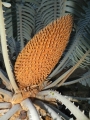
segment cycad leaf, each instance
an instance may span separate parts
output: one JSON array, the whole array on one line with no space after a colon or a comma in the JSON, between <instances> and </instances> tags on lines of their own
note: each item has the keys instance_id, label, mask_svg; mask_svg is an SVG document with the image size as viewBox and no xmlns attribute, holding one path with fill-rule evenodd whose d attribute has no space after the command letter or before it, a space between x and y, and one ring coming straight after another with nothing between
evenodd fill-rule
<instances>
[{"instance_id":1,"label":"cycad leaf","mask_svg":"<svg viewBox=\"0 0 90 120\"><path fill-rule=\"evenodd\" d=\"M10 3L2 2L2 4L6 7L11 7L11 4Z\"/></svg>"},{"instance_id":2,"label":"cycad leaf","mask_svg":"<svg viewBox=\"0 0 90 120\"><path fill-rule=\"evenodd\" d=\"M78 82L85 86L88 85L90 88L90 70L87 72L82 76L78 79L73 80L68 82L63 83L62 86L74 84Z\"/></svg>"},{"instance_id":3,"label":"cycad leaf","mask_svg":"<svg viewBox=\"0 0 90 120\"><path fill-rule=\"evenodd\" d=\"M44 24L42 21L41 15L38 13L36 13L35 17L36 15L35 20L35 31L34 32L36 33L42 29L42 27L43 29L45 25Z\"/></svg>"},{"instance_id":4,"label":"cycad leaf","mask_svg":"<svg viewBox=\"0 0 90 120\"><path fill-rule=\"evenodd\" d=\"M39 91L38 96L42 96L48 98L52 98L50 99L54 98L59 101L66 106L66 109L67 107L76 118L78 120L82 118L82 120L90 120L83 114L82 113L76 106L63 96L56 91L50 90L46 90L41 92L40 93Z\"/></svg>"},{"instance_id":5,"label":"cycad leaf","mask_svg":"<svg viewBox=\"0 0 90 120\"><path fill-rule=\"evenodd\" d=\"M39 5L41 2L41 0L23 0L26 2L30 3L34 5L39 6ZM21 0L17 0L17 2L21 2Z\"/></svg>"},{"instance_id":6,"label":"cycad leaf","mask_svg":"<svg viewBox=\"0 0 90 120\"><path fill-rule=\"evenodd\" d=\"M81 77L79 82L83 85L86 86L87 84L90 88L90 70Z\"/></svg>"},{"instance_id":7,"label":"cycad leaf","mask_svg":"<svg viewBox=\"0 0 90 120\"><path fill-rule=\"evenodd\" d=\"M9 52L10 50L10 56L12 60L15 60L16 58L17 52L16 47L16 43L14 39L15 38L7 38L8 42Z\"/></svg>"},{"instance_id":8,"label":"cycad leaf","mask_svg":"<svg viewBox=\"0 0 90 120\"><path fill-rule=\"evenodd\" d=\"M1 37L2 51L5 65L8 75L9 78L14 90L15 90L15 92L19 91L17 86L15 82L14 76L10 65L10 60L8 54L7 44L6 37L5 28L3 14L2 5L0 1L0 24L1 22L0 31Z\"/></svg>"},{"instance_id":9,"label":"cycad leaf","mask_svg":"<svg viewBox=\"0 0 90 120\"><path fill-rule=\"evenodd\" d=\"M6 29L6 33L9 38L12 37L13 37L13 32L12 21L11 8L8 8L8 11L7 8L3 8L5 9L4 18L5 18L5 22L6 26L5 25Z\"/></svg>"},{"instance_id":10,"label":"cycad leaf","mask_svg":"<svg viewBox=\"0 0 90 120\"><path fill-rule=\"evenodd\" d=\"M76 46L75 47L73 46L74 47L73 52L74 53L70 54L69 59L73 60L72 61L72 64L70 65L74 65L78 60L79 58L80 60L80 57L84 55L84 54L90 47L90 24L89 26L90 22L90 5L89 7L86 11L86 14L85 19L80 20L78 23L78 27L77 32L75 36L74 41L76 42ZM83 67L88 67L90 64L90 54L89 54L84 61L80 66L80 67L85 68Z\"/></svg>"},{"instance_id":11,"label":"cycad leaf","mask_svg":"<svg viewBox=\"0 0 90 120\"><path fill-rule=\"evenodd\" d=\"M35 103L36 105L41 106L42 110L43 109L50 114L53 119L53 120L57 119L55 120L62 120L61 116L58 114L57 113L56 111L55 111L50 107L46 104L38 100L36 100Z\"/></svg>"},{"instance_id":12,"label":"cycad leaf","mask_svg":"<svg viewBox=\"0 0 90 120\"><path fill-rule=\"evenodd\" d=\"M18 40L20 40L20 50L25 46L24 42L25 38L27 41L31 39L31 35L33 30L35 26L35 20L34 16L35 12L34 8L29 4L25 3L27 4L17 4L17 25L18 27L17 32L18 36Z\"/></svg>"},{"instance_id":13,"label":"cycad leaf","mask_svg":"<svg viewBox=\"0 0 90 120\"><path fill-rule=\"evenodd\" d=\"M51 22L55 20L59 17L60 17L60 1L58 0L52 0L50 1L46 0L42 0L41 4L37 11L37 13L36 22L39 23L40 21L41 24L36 24L36 32L37 30L37 26L40 31L40 28L43 28L44 27ZM42 27L41 26L42 24Z\"/></svg>"},{"instance_id":14,"label":"cycad leaf","mask_svg":"<svg viewBox=\"0 0 90 120\"><path fill-rule=\"evenodd\" d=\"M36 29L35 31L37 32L48 24L53 21L59 17L63 16L69 13L75 15L75 18L79 18L80 16L82 17L85 12L82 7L83 6L87 6L86 2L83 0L82 0L82 4L81 1L75 0L49 0L51 1L46 0L42 0L40 7L37 9L37 12L36 23L40 23L39 22L42 24L36 24Z\"/></svg>"},{"instance_id":15,"label":"cycad leaf","mask_svg":"<svg viewBox=\"0 0 90 120\"><path fill-rule=\"evenodd\" d=\"M71 13L78 17L81 17L83 15L80 13L85 13L85 12L82 8L83 5L86 5L87 6L86 2L83 0L82 0L82 4L80 1L76 0L64 0L66 1L60 0L60 9L61 7L60 12L61 16L62 16L68 13Z\"/></svg>"},{"instance_id":16,"label":"cycad leaf","mask_svg":"<svg viewBox=\"0 0 90 120\"><path fill-rule=\"evenodd\" d=\"M90 24L89 26L90 22L90 1L88 7L89 8L85 8L85 12L86 12L85 18L81 19L83 18L80 19L77 25L78 26L76 32L75 36L76 37L72 38L73 43L70 45L69 49L63 58L60 62L56 69L53 71L49 77L52 77L57 74L62 70L62 69L64 65L64 68L68 66L69 67L75 65L75 64L81 57L82 56L83 56L85 52L89 49L90 45L90 41L89 38L90 40L90 35L89 30L90 32L89 28L90 30ZM79 66L82 67L87 67L88 69L88 64L90 63L90 59L89 58L90 56L88 56L87 56L85 61Z\"/></svg>"}]
</instances>

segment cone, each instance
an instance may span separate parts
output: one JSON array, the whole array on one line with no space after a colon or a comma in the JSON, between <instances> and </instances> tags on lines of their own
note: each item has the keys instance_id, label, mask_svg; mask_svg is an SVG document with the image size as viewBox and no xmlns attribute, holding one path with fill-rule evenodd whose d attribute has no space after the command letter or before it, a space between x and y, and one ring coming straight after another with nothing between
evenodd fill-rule
<instances>
[{"instance_id":1,"label":"cone","mask_svg":"<svg viewBox=\"0 0 90 120\"><path fill-rule=\"evenodd\" d=\"M67 44L68 43L70 34L72 29L73 23L73 18L70 14L65 16L64 16L56 20L48 25L34 36L27 44L23 49L19 55L18 56L15 65L14 70L17 82L22 86L24 87L22 88L29 86L38 85L42 84L43 81L44 83L45 78L49 75L54 68L55 66L58 62L64 51Z\"/></svg>"}]
</instances>

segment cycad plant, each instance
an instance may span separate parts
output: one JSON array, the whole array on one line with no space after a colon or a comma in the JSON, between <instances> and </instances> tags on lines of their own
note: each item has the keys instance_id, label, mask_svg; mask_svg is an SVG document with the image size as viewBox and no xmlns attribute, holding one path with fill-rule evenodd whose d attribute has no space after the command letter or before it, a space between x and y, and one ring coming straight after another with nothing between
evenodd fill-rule
<instances>
[{"instance_id":1,"label":"cycad plant","mask_svg":"<svg viewBox=\"0 0 90 120\"><path fill-rule=\"evenodd\" d=\"M63 90L65 87L64 86L73 84L78 82L85 86L90 86L90 39L90 0L49 0L51 1L45 0L4 0L2 1L0 0L0 34L1 38L0 43L0 55L1 61L0 76L1 80L0 97L0 120L23 120L21 119L30 120L89 120L89 115L90 114L86 115L72 102L76 100L78 105L78 101L86 101L90 102L90 98L75 97L65 96L59 93L60 92L59 88L62 86ZM79 68L85 72L80 76L74 75L74 79L70 80L68 78ZM68 115L66 112L61 109L64 105L66 109L68 109L72 116Z\"/></svg>"}]
</instances>

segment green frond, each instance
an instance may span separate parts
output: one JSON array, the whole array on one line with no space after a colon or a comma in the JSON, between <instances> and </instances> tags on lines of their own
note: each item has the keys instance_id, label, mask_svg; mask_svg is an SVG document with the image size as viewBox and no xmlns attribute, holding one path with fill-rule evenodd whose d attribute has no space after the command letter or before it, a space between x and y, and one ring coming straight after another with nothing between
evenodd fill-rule
<instances>
[{"instance_id":1,"label":"green frond","mask_svg":"<svg viewBox=\"0 0 90 120\"><path fill-rule=\"evenodd\" d=\"M65 15L66 14L70 13L74 15L78 18L78 17L82 17L83 15L81 14L85 14L85 12L82 7L85 6L87 7L87 5L85 1L83 0L81 1L83 2L76 0L64 0L66 1L60 0L60 5L61 3L60 10L61 16Z\"/></svg>"},{"instance_id":2,"label":"green frond","mask_svg":"<svg viewBox=\"0 0 90 120\"><path fill-rule=\"evenodd\" d=\"M27 4L17 4L17 27L18 25L17 33L18 37L17 35L18 39L17 37L18 41L20 41L20 48L21 46L20 51L25 45L25 41L29 41L30 40L32 36L32 32L34 31L35 23L35 11L33 7L29 4L25 3Z\"/></svg>"},{"instance_id":3,"label":"green frond","mask_svg":"<svg viewBox=\"0 0 90 120\"><path fill-rule=\"evenodd\" d=\"M64 86L74 84L78 82L85 86L89 86L90 88L90 70L84 74L79 78L68 82L63 83L62 86Z\"/></svg>"},{"instance_id":4,"label":"green frond","mask_svg":"<svg viewBox=\"0 0 90 120\"><path fill-rule=\"evenodd\" d=\"M71 60L71 64L69 65L73 65L77 63L77 62L85 53L90 47L90 5L86 11L86 13L85 18L80 20L77 24L78 27L76 32L74 40L74 44L72 45L73 49L72 48L73 52L69 55L69 60ZM90 54L89 54L84 61L80 66L80 67L84 68L86 68L84 67L89 68L90 62Z\"/></svg>"},{"instance_id":5,"label":"green frond","mask_svg":"<svg viewBox=\"0 0 90 120\"><path fill-rule=\"evenodd\" d=\"M9 38L12 37L13 37L13 29L12 16L12 12L14 11L11 11L11 7L7 9L8 8L3 7L4 11L5 11L4 14L5 21L6 27L5 25L6 31L6 33Z\"/></svg>"},{"instance_id":6,"label":"green frond","mask_svg":"<svg viewBox=\"0 0 90 120\"><path fill-rule=\"evenodd\" d=\"M85 18L82 18L78 21L76 31L74 33L73 37L70 39L71 43L67 45L69 45L69 46L67 50L64 54L62 59L59 63L55 69L50 75L49 78L50 76L50 78L54 76L60 72L64 69L68 67L69 68L70 66L74 66L77 62L85 53L90 47L90 39L89 41L90 36L90 32L89 31L90 27L89 23L90 25L90 1L88 4L88 8L84 8L86 13L84 17ZM90 60L90 55L88 55L84 61L79 67L85 68L89 68Z\"/></svg>"},{"instance_id":7,"label":"green frond","mask_svg":"<svg viewBox=\"0 0 90 120\"><path fill-rule=\"evenodd\" d=\"M83 8L81 7L86 6L87 8L87 3L83 0L81 1L83 2L76 0L64 0L66 1L62 0L49 0L51 1L46 0L42 0L40 7L38 7L37 11L37 15L36 20L39 24L40 19L43 26L41 28L41 23L40 25L36 24L36 28L38 26L40 26L38 30L41 30L39 29L44 27L51 22L58 18L67 14L73 14L75 18L76 19L84 16L85 12Z\"/></svg>"}]
</instances>

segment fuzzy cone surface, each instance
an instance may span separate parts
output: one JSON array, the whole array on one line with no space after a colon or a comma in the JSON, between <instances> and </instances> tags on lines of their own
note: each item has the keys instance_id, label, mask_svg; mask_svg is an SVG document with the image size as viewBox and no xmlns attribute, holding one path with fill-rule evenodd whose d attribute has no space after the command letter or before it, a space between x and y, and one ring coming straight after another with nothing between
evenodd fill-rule
<instances>
[{"instance_id":1,"label":"fuzzy cone surface","mask_svg":"<svg viewBox=\"0 0 90 120\"><path fill-rule=\"evenodd\" d=\"M43 29L36 34L27 44L19 54L16 61L14 69L15 74L17 82L24 88L25 87L30 86L43 84L41 83L44 82L45 78L49 75L54 68L55 66L58 62L65 49L66 46L69 40L69 37L72 29L73 23L73 17L69 14L67 15L62 17L56 20L49 24Z\"/></svg>"}]
</instances>

